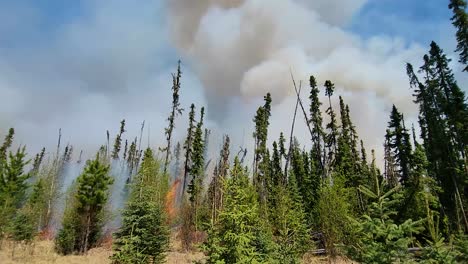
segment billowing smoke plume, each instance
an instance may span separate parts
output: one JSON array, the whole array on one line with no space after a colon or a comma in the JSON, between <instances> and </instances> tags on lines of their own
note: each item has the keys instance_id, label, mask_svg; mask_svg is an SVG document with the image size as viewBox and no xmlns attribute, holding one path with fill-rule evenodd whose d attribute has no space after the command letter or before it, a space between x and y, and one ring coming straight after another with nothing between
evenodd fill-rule
<instances>
[{"instance_id":1,"label":"billowing smoke plume","mask_svg":"<svg viewBox=\"0 0 468 264\"><path fill-rule=\"evenodd\" d=\"M262 0L207 0L199 1L175 0L170 2L172 25L171 29L178 47L191 59L195 70L203 82L210 105L222 107L227 96L239 96L246 98L262 96L267 92L271 92L276 102L281 102L284 98L293 93L290 75L290 69L302 79L313 73L320 81L331 79L340 87L347 91L372 91L378 96L401 105L408 110L408 98L401 98L401 91L407 90L407 80L404 70L404 62L412 60L420 53L418 49L408 49L398 40L379 38L363 40L341 28L366 1L362 0L345 1L337 0L310 1L300 0L284 0L280 1Z\"/></svg>"},{"instance_id":2,"label":"billowing smoke plume","mask_svg":"<svg viewBox=\"0 0 468 264\"><path fill-rule=\"evenodd\" d=\"M226 119L236 124L240 123L239 109L246 106L230 107L230 102L236 100L257 102L267 92L272 93L273 101L276 105L273 110L272 136L277 137L280 131L287 131L295 96L291 80L291 72L308 87L308 78L312 73L322 85L328 78L335 83L346 102L350 104L352 115L361 135L367 142L367 146L376 149L380 152L389 110L393 103L406 113L407 122L415 122L416 107L412 102L411 94L404 68L406 62L414 62L418 65L424 49L416 45L408 45L403 40L381 36L364 39L344 28L367 0L322 0L318 1L300 0L204 0L197 1L183 0L169 1L170 17L170 31L176 45L190 61L195 72L202 81L209 106L209 117L224 123L227 116L237 116ZM307 133L298 129L297 137L307 141ZM244 117L243 123L250 121ZM251 133L247 130L247 138ZM234 131L239 128L233 126Z\"/></svg>"}]
</instances>

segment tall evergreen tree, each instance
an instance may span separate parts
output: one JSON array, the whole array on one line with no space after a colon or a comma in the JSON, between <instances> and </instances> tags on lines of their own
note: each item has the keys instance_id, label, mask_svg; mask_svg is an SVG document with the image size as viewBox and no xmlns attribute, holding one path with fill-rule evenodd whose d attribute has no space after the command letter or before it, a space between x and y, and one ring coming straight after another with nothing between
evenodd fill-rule
<instances>
[{"instance_id":1,"label":"tall evergreen tree","mask_svg":"<svg viewBox=\"0 0 468 264\"><path fill-rule=\"evenodd\" d=\"M193 146L191 158L192 164L190 171L192 178L188 188L188 192L190 195L189 200L194 203L201 197L199 197L201 190L203 178L204 170L204 149L203 130L204 108L202 106L200 115L200 119L197 125L194 135Z\"/></svg>"},{"instance_id":2,"label":"tall evergreen tree","mask_svg":"<svg viewBox=\"0 0 468 264\"><path fill-rule=\"evenodd\" d=\"M171 140L173 131L175 127L175 119L177 115L181 115L183 110L180 106L179 97L179 92L181 85L180 81L181 75L181 62L179 59L178 63L177 74L172 74L173 82L172 89L173 93L172 108L171 112L167 120L169 124L167 128L165 128L165 132L167 143L166 147L163 149L166 153L164 165L164 173L167 173L167 168L169 164L169 160L171 152Z\"/></svg>"},{"instance_id":3,"label":"tall evergreen tree","mask_svg":"<svg viewBox=\"0 0 468 264\"><path fill-rule=\"evenodd\" d=\"M255 127L255 131L253 134L255 141L254 165L253 170L253 174L254 184L259 191L260 199L265 202L266 196L266 180L268 177L267 175L269 171L269 163L270 163L268 150L267 145L269 119L271 115L271 103L272 101L270 93L266 93L268 94L264 98L264 105L258 108L257 112L254 118Z\"/></svg>"},{"instance_id":4,"label":"tall evergreen tree","mask_svg":"<svg viewBox=\"0 0 468 264\"><path fill-rule=\"evenodd\" d=\"M410 178L411 156L411 148L410 137L409 133L406 129L404 123L403 116L393 104L391 115L390 113L390 120L388 124L387 134L386 137L388 141L388 146L390 153L395 161L395 165L398 167L399 179L402 184L406 186L411 180Z\"/></svg>"},{"instance_id":5,"label":"tall evergreen tree","mask_svg":"<svg viewBox=\"0 0 468 264\"><path fill-rule=\"evenodd\" d=\"M201 107L200 119L198 123L194 134L192 151L191 160L192 164L190 169L191 181L188 187L188 191L189 197L194 215L194 221L196 231L198 230L199 210L201 200L201 196L203 184L205 170L204 155L204 148L203 127L204 111L204 107Z\"/></svg>"},{"instance_id":6,"label":"tall evergreen tree","mask_svg":"<svg viewBox=\"0 0 468 264\"><path fill-rule=\"evenodd\" d=\"M169 231L166 222L166 216L163 208L164 200L163 198L167 192L168 177L160 171L160 167L158 161L154 159L152 150L148 148L145 152L139 173L131 188L130 199L124 210L123 215L122 225L115 234L114 247L114 253L111 258L114 263L164 263L165 257L169 242Z\"/></svg>"},{"instance_id":7,"label":"tall evergreen tree","mask_svg":"<svg viewBox=\"0 0 468 264\"><path fill-rule=\"evenodd\" d=\"M94 160L89 160L82 174L78 177L77 181L76 192L72 193L74 201L70 209L72 214L69 219L64 219L63 227L59 231L57 239L58 247L60 253L67 254L74 252L85 253L94 246L99 237L102 225L103 210L109 195L108 190L113 181L111 177L108 175L110 167L101 162L98 154ZM71 240L71 248L65 245Z\"/></svg>"},{"instance_id":8,"label":"tall evergreen tree","mask_svg":"<svg viewBox=\"0 0 468 264\"><path fill-rule=\"evenodd\" d=\"M464 0L450 0L449 8L453 10L453 15L451 19L453 24L457 30L456 34L457 44L457 49L454 51L458 52L460 57L459 62L465 65L464 71L468 71L468 16L466 12L467 2Z\"/></svg>"},{"instance_id":9,"label":"tall evergreen tree","mask_svg":"<svg viewBox=\"0 0 468 264\"><path fill-rule=\"evenodd\" d=\"M191 160L193 144L195 129L195 105L191 103L191 109L189 115L189 125L187 131L187 135L186 139L184 143L185 154L184 171L184 175L182 191L182 195L185 195L185 189L187 185L187 179L189 175L192 162Z\"/></svg>"},{"instance_id":10,"label":"tall evergreen tree","mask_svg":"<svg viewBox=\"0 0 468 264\"><path fill-rule=\"evenodd\" d=\"M466 133L466 122L467 110L464 94L458 87L448 66L449 61L434 41L428 55L424 55L424 63L420 70L424 77L424 82L420 82L411 65L407 65L407 72L410 78L410 84L415 90L415 102L419 104L420 109L419 120L424 147L429 163L428 174L437 180L443 191L439 196L445 213L450 219L453 227L459 228L463 225L467 230L468 222L464 207L464 203L461 190L468 191L466 183L466 163L462 149L467 145L464 141Z\"/></svg>"},{"instance_id":11,"label":"tall evergreen tree","mask_svg":"<svg viewBox=\"0 0 468 264\"><path fill-rule=\"evenodd\" d=\"M317 86L317 83L314 76L310 76L310 85L311 89L309 98L311 102L310 107L310 113L311 117L309 121L311 123L312 127L313 136L312 141L313 147L313 161L316 162L315 166L318 171L320 175L323 170L324 164L326 160L323 154L323 149L322 144L325 144L325 133L322 125L323 121L320 108L322 104L319 99L319 95L320 91Z\"/></svg>"},{"instance_id":12,"label":"tall evergreen tree","mask_svg":"<svg viewBox=\"0 0 468 264\"><path fill-rule=\"evenodd\" d=\"M333 95L335 87L333 83L331 81L327 80L325 83L325 94L328 98L329 102L329 106L326 111L326 112L330 117L330 121L326 126L326 127L329 131L326 137L326 139L328 150L328 157L329 163L332 163L335 155L337 151L337 144L338 130L336 118L336 115L333 109L331 101L331 96Z\"/></svg>"},{"instance_id":13,"label":"tall evergreen tree","mask_svg":"<svg viewBox=\"0 0 468 264\"><path fill-rule=\"evenodd\" d=\"M230 173L230 177L224 188L225 197L223 209L220 213L218 224L209 232L207 241L204 247L207 253L208 257L207 263L271 263L272 259L272 255L271 238L265 234L259 214L259 205L254 186L251 185L246 171L241 165L237 157L236 157Z\"/></svg>"},{"instance_id":14,"label":"tall evergreen tree","mask_svg":"<svg viewBox=\"0 0 468 264\"><path fill-rule=\"evenodd\" d=\"M121 148L122 140L122 136L125 131L125 119L120 122L120 130L116 137L113 149L111 156L111 158L115 160L119 159L119 155Z\"/></svg>"}]
</instances>

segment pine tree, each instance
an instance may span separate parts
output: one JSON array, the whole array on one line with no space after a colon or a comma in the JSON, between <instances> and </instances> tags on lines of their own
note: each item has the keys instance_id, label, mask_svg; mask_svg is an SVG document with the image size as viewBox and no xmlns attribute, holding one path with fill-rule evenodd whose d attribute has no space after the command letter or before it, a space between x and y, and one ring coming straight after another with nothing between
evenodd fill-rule
<instances>
[{"instance_id":1,"label":"pine tree","mask_svg":"<svg viewBox=\"0 0 468 264\"><path fill-rule=\"evenodd\" d=\"M69 210L69 219L64 218L63 228L59 231L58 239L65 240L62 242L58 241L60 254L68 254L73 252L86 253L90 248L94 246L99 237L102 221L102 216L103 210L108 198L108 190L113 181L111 177L108 175L110 167L101 162L98 154L94 160L89 160L82 174L78 177L77 182L76 191L72 193L71 203Z\"/></svg>"},{"instance_id":2,"label":"pine tree","mask_svg":"<svg viewBox=\"0 0 468 264\"><path fill-rule=\"evenodd\" d=\"M198 231L199 217L199 208L201 200L202 187L204 178L204 165L205 167L204 158L204 149L203 130L204 108L202 106L200 115L200 119L198 123L194 134L192 150L191 156L191 160L192 164L190 169L191 181L188 187L189 200L191 203L192 208L194 212L194 218L195 230Z\"/></svg>"},{"instance_id":3,"label":"pine tree","mask_svg":"<svg viewBox=\"0 0 468 264\"><path fill-rule=\"evenodd\" d=\"M163 208L164 198L167 191L167 176L159 171L159 163L154 159L152 150L148 148L145 152L140 171L134 183L131 187L130 199L124 210L123 215L122 225L115 234L114 249L114 253L111 257L114 263L164 263L165 256L169 243L169 231L165 219L165 214Z\"/></svg>"},{"instance_id":4,"label":"pine tree","mask_svg":"<svg viewBox=\"0 0 468 264\"><path fill-rule=\"evenodd\" d=\"M421 137L424 142L424 147L429 164L428 172L430 176L437 180L443 191L439 196L445 213L449 218L453 228L461 228L462 224L468 229L468 222L464 208L463 198L460 190L468 191L466 187L466 175L465 154L461 149L465 148L466 123L467 109L464 94L458 87L448 66L449 61L438 46L433 41L429 54L424 56L424 65L419 69L424 76L424 83L420 82L411 65L407 64L407 72L410 78L410 84L415 90L415 101L420 107L419 121L421 129Z\"/></svg>"},{"instance_id":5,"label":"pine tree","mask_svg":"<svg viewBox=\"0 0 468 264\"><path fill-rule=\"evenodd\" d=\"M192 163L191 159L192 153L193 143L195 128L195 105L193 104L192 103L191 108L189 115L189 125L187 131L187 135L186 139L184 143L185 154L184 171L184 177L182 191L182 195L185 195L185 189L187 185L187 179L190 172L190 168Z\"/></svg>"},{"instance_id":6,"label":"pine tree","mask_svg":"<svg viewBox=\"0 0 468 264\"><path fill-rule=\"evenodd\" d=\"M193 145L191 156L192 165L190 169L190 173L192 177L191 181L188 187L188 192L190 196L189 199L194 204L199 198L204 171L204 150L203 129L204 109L202 106L201 111L201 115L194 134Z\"/></svg>"},{"instance_id":7,"label":"pine tree","mask_svg":"<svg viewBox=\"0 0 468 264\"><path fill-rule=\"evenodd\" d=\"M465 65L464 71L468 71L468 65L467 67L468 59L468 16L466 12L467 2L464 0L450 0L449 8L453 10L453 15L451 19L453 24L457 30L456 34L457 44L457 48L455 51L459 53L460 58L459 62Z\"/></svg>"},{"instance_id":8,"label":"pine tree","mask_svg":"<svg viewBox=\"0 0 468 264\"><path fill-rule=\"evenodd\" d=\"M309 97L311 101L310 108L310 113L311 117L309 121L311 123L312 127L313 136L312 141L313 147L313 162L315 162L315 168L320 171L317 173L321 174L323 170L324 164L326 160L323 156L322 142L325 142L325 133L322 126L323 121L320 108L322 104L319 99L319 95L320 91L317 86L317 84L314 76L310 76L310 83L311 91Z\"/></svg>"},{"instance_id":9,"label":"pine tree","mask_svg":"<svg viewBox=\"0 0 468 264\"><path fill-rule=\"evenodd\" d=\"M411 149L410 136L408 132L405 128L403 116L394 105L393 105L388 126L386 138L387 138L389 151L395 161L395 165L398 167L399 179L401 183L405 186L407 186L411 180L410 178L411 156Z\"/></svg>"},{"instance_id":10,"label":"pine tree","mask_svg":"<svg viewBox=\"0 0 468 264\"><path fill-rule=\"evenodd\" d=\"M37 174L42 163L44 158L45 152L45 148L42 148L41 152L37 154L36 155L33 162L33 167L31 171L32 174Z\"/></svg>"},{"instance_id":11,"label":"pine tree","mask_svg":"<svg viewBox=\"0 0 468 264\"><path fill-rule=\"evenodd\" d=\"M220 210L222 210L224 198L223 189L222 187L226 180L229 167L230 142L230 138L226 135L223 139L223 147L220 153L220 157L217 165L214 171L212 180L209 187L208 193L209 197L208 196L209 203L211 207L211 222L213 226L217 223Z\"/></svg>"},{"instance_id":12,"label":"pine tree","mask_svg":"<svg viewBox=\"0 0 468 264\"><path fill-rule=\"evenodd\" d=\"M346 112L346 108L343 100L341 96L339 97L340 107L341 131L338 137L337 144L337 150L335 156L335 167L338 173L336 175L343 177L344 183L346 187L357 187L356 184L358 184L357 174L355 168L355 161L353 157L352 148L350 127L347 116Z\"/></svg>"},{"instance_id":13,"label":"pine tree","mask_svg":"<svg viewBox=\"0 0 468 264\"><path fill-rule=\"evenodd\" d=\"M258 108L257 112L254 118L255 128L253 135L255 142L253 174L254 185L255 185L259 193L261 201L264 203L267 195L266 190L266 181L268 177L269 167L270 160L267 145L269 119L271 115L271 103L272 101L270 93L266 93L268 94L264 98L264 105Z\"/></svg>"},{"instance_id":14,"label":"pine tree","mask_svg":"<svg viewBox=\"0 0 468 264\"><path fill-rule=\"evenodd\" d=\"M271 241L262 227L259 212L259 205L255 189L250 183L246 171L242 167L236 156L230 175L230 179L228 179L224 188L225 197L223 209L220 213L217 225L209 232L207 240L204 247L208 256L207 263L271 263Z\"/></svg>"},{"instance_id":15,"label":"pine tree","mask_svg":"<svg viewBox=\"0 0 468 264\"><path fill-rule=\"evenodd\" d=\"M308 248L309 238L309 231L307 228L306 217L294 174L290 174L289 182L286 185L282 184L275 186L275 194L276 196L275 207L271 209L271 223L274 242L277 244L278 248L276 259L280 263L299 263L299 260Z\"/></svg>"},{"instance_id":16,"label":"pine tree","mask_svg":"<svg viewBox=\"0 0 468 264\"><path fill-rule=\"evenodd\" d=\"M182 147L179 141L177 143L174 150L175 160L173 171L173 179L176 180L179 178L180 170L181 163L180 165L181 157L181 149Z\"/></svg>"},{"instance_id":17,"label":"pine tree","mask_svg":"<svg viewBox=\"0 0 468 264\"><path fill-rule=\"evenodd\" d=\"M24 172L25 166L30 162L26 160L26 156L25 147L21 147L14 154L10 152L7 159L4 161L2 169L0 172L0 202L2 208L8 208L17 209L21 207L25 201L26 197L26 193L28 186L27 182L31 175Z\"/></svg>"},{"instance_id":18,"label":"pine tree","mask_svg":"<svg viewBox=\"0 0 468 264\"><path fill-rule=\"evenodd\" d=\"M181 62L179 59L178 66L176 74L172 74L173 82L172 90L173 92L172 109L170 114L167 120L169 124L165 131L166 138L167 144L164 150L166 153L164 167L164 173L167 173L167 168L169 164L169 160L171 149L171 140L173 131L175 127L175 119L177 115L181 115L184 109L180 108L179 96L179 92L181 85L180 81L181 75L181 68L180 66Z\"/></svg>"},{"instance_id":19,"label":"pine tree","mask_svg":"<svg viewBox=\"0 0 468 264\"><path fill-rule=\"evenodd\" d=\"M328 97L329 101L329 106L326 111L326 112L330 117L330 121L326 126L326 127L329 131L329 132L326 136L326 141L328 149L328 161L329 163L333 163L334 157L337 151L337 145L338 129L336 121L336 115L333 110L331 101L331 97L333 94L335 89L334 85L331 81L327 80L325 83L325 95Z\"/></svg>"},{"instance_id":20,"label":"pine tree","mask_svg":"<svg viewBox=\"0 0 468 264\"><path fill-rule=\"evenodd\" d=\"M119 154L121 149L122 137L122 136L125 131L125 119L120 122L120 130L116 137L113 149L111 156L112 159L117 160L119 159Z\"/></svg>"},{"instance_id":21,"label":"pine tree","mask_svg":"<svg viewBox=\"0 0 468 264\"><path fill-rule=\"evenodd\" d=\"M254 184L258 191L260 196L260 200L264 203L267 196L266 189L267 188L266 183L268 176L270 161L267 145L268 133L268 127L270 124L269 120L271 115L271 97L270 93L266 93L268 94L263 98L265 102L263 106L259 107L253 121L254 121L255 125L255 131L253 134L255 141L254 165L253 168L253 178Z\"/></svg>"},{"instance_id":22,"label":"pine tree","mask_svg":"<svg viewBox=\"0 0 468 264\"><path fill-rule=\"evenodd\" d=\"M323 235L324 245L328 255L335 256L339 253L338 245L349 244L353 244L354 242L352 235L354 232L350 218L352 215L352 206L349 201L350 201L352 196L350 190L343 187L340 177L334 177L333 185L323 184L320 190L320 198L317 205L318 218L320 229Z\"/></svg>"},{"instance_id":23,"label":"pine tree","mask_svg":"<svg viewBox=\"0 0 468 264\"><path fill-rule=\"evenodd\" d=\"M422 231L422 221L415 221L408 219L401 224L397 224L392 220L392 216L398 214L395 210L395 205L399 203L400 196L396 195L398 190L397 188L392 189L384 194L379 186L376 193L362 186L361 191L375 201L369 206L369 212L355 223L356 233L360 236L357 244L348 246L349 255L355 260L364 263L405 263L410 262L412 257L408 251L413 239L413 235Z\"/></svg>"}]
</instances>

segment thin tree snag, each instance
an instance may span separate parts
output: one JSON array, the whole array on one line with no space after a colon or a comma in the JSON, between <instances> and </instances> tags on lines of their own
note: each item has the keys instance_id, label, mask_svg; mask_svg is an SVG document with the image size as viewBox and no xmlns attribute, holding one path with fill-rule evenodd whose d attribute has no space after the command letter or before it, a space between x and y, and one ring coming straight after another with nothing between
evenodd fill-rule
<instances>
[{"instance_id":1,"label":"thin tree snag","mask_svg":"<svg viewBox=\"0 0 468 264\"><path fill-rule=\"evenodd\" d=\"M293 143L293 138L295 123L298 108L300 100L300 95L302 87L302 83L301 82L299 90L297 94L297 98L296 102L295 109L293 117L291 130L290 135L290 141L288 153L286 157L284 176L285 180L287 180L288 176L288 170L289 162L291 154Z\"/></svg>"},{"instance_id":2,"label":"thin tree snag","mask_svg":"<svg viewBox=\"0 0 468 264\"><path fill-rule=\"evenodd\" d=\"M310 127L310 122L304 107L302 101L300 97L300 93L298 89L297 88L296 83L294 77L292 73L292 71L290 71L291 76L295 91L300 105L306 122L306 125L308 129L312 139L313 137L313 133L311 128Z\"/></svg>"}]
</instances>

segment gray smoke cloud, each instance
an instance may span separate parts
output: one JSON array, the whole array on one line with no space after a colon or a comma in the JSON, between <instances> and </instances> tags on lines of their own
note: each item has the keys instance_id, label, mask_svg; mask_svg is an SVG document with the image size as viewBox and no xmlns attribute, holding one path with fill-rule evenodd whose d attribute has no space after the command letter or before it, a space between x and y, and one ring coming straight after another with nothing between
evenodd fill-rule
<instances>
[{"instance_id":1,"label":"gray smoke cloud","mask_svg":"<svg viewBox=\"0 0 468 264\"><path fill-rule=\"evenodd\" d=\"M290 71L307 86L309 74L314 74L322 84L328 78L336 83L338 91L350 105L353 118L368 147L380 150L390 107L393 102L405 113L408 122L414 122L417 110L411 99L403 64L410 61L419 66L421 56L426 49L401 39L382 36L363 38L346 28L368 0L176 0L96 1L86 0L80 2L78 15L72 15L52 25L48 19L54 15L20 1L12 3L0 2L0 122L0 137L9 126L17 129L16 143L28 145L29 153L38 152L42 146L53 148L57 139L58 129L62 128L62 142L74 145L77 154L83 148L85 157L92 157L99 146L105 143L105 132L109 129L112 139L118 131L120 119L127 119L125 138L130 140L139 135L141 122L147 121L142 145L146 147L148 135L154 149L164 144L164 129L171 102L171 73L175 70L177 58L182 57L183 68L181 104L187 111L191 102L207 106L207 125L212 131L212 153L218 154L222 133L231 134L234 154L240 145L252 149L253 116L265 92L272 92L274 104L270 134L272 139L277 138L281 130L289 135L290 120L294 109L295 97L290 78ZM187 113L177 121L174 138L181 141L186 134ZM297 137L305 142L310 139L302 122L298 122ZM303 98L306 103L308 89L303 88Z\"/></svg>"},{"instance_id":2,"label":"gray smoke cloud","mask_svg":"<svg viewBox=\"0 0 468 264\"><path fill-rule=\"evenodd\" d=\"M250 105L261 103L258 99L268 92L272 93L274 104L271 134L273 139L278 137L280 131L288 132L295 101L295 96L289 71L294 73L298 82L302 80L305 87L303 95L305 101L308 90L308 77L313 73L321 84L330 79L336 84L338 91L350 105L353 118L362 137L370 148L375 148L380 157L389 109L393 103L405 113L408 123L416 122L417 106L413 104L405 69L405 62L412 62L418 65L425 48L415 44L408 44L402 39L378 36L365 39L345 29L351 19L367 1L363 0L344 1L340 0L307 1L303 0L284 0L280 1L262 0L204 0L200 1L174 0L169 2L170 18L169 28L176 46L190 61L194 71L202 81L211 116L244 138L250 139L252 125L237 126L226 123L240 124L240 115L247 122L241 113L246 112L253 116L254 110ZM305 127L297 129L296 137L308 141ZM231 105L234 97L237 107ZM336 96L334 102L336 108L337 100Z\"/></svg>"},{"instance_id":3,"label":"gray smoke cloud","mask_svg":"<svg viewBox=\"0 0 468 264\"><path fill-rule=\"evenodd\" d=\"M305 1L297 0L279 1L257 0L217 1L211 0L199 1L175 0L170 2L172 32L177 45L192 61L196 73L200 76L211 104L221 97L238 96L248 98L261 96L270 91L277 102L292 94L291 82L289 72L291 68L302 80L312 73L322 81L329 78L346 91L371 91L408 109L408 100L402 97L402 91L407 90L407 78L404 71L404 62L416 60L423 50L419 47L408 47L400 40L381 37L365 40L340 28L366 1L362 0L350 1L333 0L321 1Z\"/></svg>"}]
</instances>

